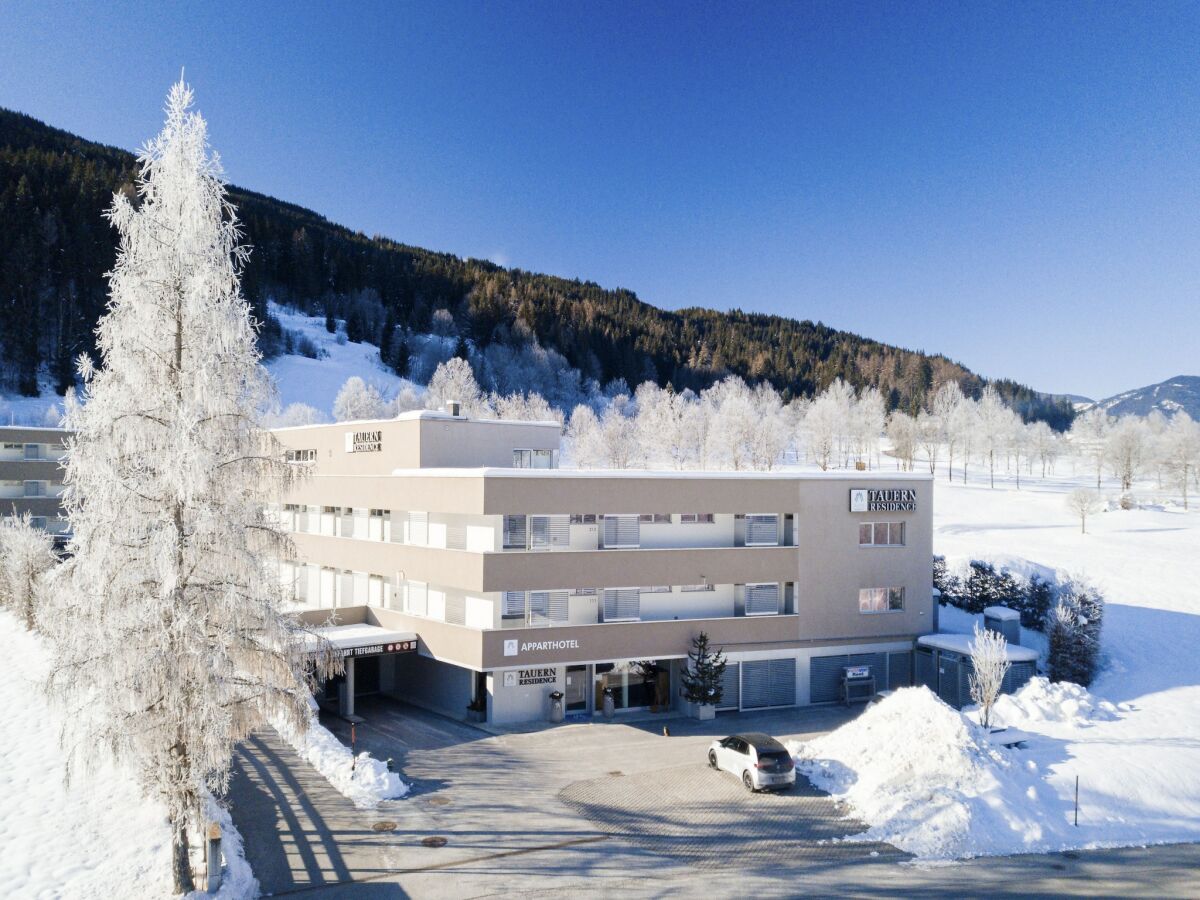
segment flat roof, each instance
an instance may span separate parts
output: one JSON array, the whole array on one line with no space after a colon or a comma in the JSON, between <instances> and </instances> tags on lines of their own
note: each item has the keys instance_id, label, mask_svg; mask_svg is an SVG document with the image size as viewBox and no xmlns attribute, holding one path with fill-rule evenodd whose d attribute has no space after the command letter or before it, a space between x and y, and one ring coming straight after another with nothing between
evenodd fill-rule
<instances>
[{"instance_id":1,"label":"flat roof","mask_svg":"<svg viewBox=\"0 0 1200 900\"><path fill-rule=\"evenodd\" d=\"M468 422L476 424L511 425L543 427L552 427L561 431L563 425L555 420L529 420L490 418L479 418L463 415L454 416L442 410L413 410L388 418L349 420L331 423L327 422L273 428L267 429L272 432L280 432L307 429L328 428L341 428L377 424L381 425L401 421L416 421L429 420L459 422Z\"/></svg>"},{"instance_id":2,"label":"flat roof","mask_svg":"<svg viewBox=\"0 0 1200 900\"><path fill-rule=\"evenodd\" d=\"M938 633L919 637L916 643L920 646L928 647L955 652L969 657L971 653L970 645L974 642L973 635L954 633ZM1007 647L1007 657L1010 662L1018 662L1037 661L1038 653L1033 649L1009 643Z\"/></svg>"},{"instance_id":3,"label":"flat roof","mask_svg":"<svg viewBox=\"0 0 1200 900\"><path fill-rule=\"evenodd\" d=\"M931 482L934 478L931 474L906 472L888 473L876 471L867 472L774 470L770 471L724 470L563 469L543 469L504 467L472 467L432 468L396 468L391 474L398 477L564 478L637 479L743 479L879 481L898 481ZM371 475L342 477L380 477Z\"/></svg>"}]
</instances>

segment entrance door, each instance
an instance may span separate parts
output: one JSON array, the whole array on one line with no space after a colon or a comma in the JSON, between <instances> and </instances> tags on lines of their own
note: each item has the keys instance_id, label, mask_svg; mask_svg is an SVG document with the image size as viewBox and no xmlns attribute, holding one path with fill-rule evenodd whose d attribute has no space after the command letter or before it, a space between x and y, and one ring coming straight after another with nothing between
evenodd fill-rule
<instances>
[{"instance_id":1,"label":"entrance door","mask_svg":"<svg viewBox=\"0 0 1200 900\"><path fill-rule=\"evenodd\" d=\"M569 666L566 670L565 703L567 713L587 711L587 666Z\"/></svg>"}]
</instances>

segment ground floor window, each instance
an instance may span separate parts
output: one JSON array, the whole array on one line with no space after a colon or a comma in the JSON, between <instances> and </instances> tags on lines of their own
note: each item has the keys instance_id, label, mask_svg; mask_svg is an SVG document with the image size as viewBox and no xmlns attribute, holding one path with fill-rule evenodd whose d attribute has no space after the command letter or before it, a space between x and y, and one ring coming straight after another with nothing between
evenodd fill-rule
<instances>
[{"instance_id":1,"label":"ground floor window","mask_svg":"<svg viewBox=\"0 0 1200 900\"><path fill-rule=\"evenodd\" d=\"M596 664L595 670L596 710L602 710L605 691L611 691L615 710L654 707L662 708L670 705L670 662L666 660L644 660L640 661L621 661Z\"/></svg>"}]
</instances>

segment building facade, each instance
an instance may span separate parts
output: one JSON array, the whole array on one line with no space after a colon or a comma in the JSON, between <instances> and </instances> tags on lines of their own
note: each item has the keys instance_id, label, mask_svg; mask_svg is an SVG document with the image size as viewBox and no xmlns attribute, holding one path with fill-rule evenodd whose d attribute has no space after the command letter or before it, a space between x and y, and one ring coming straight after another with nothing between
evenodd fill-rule
<instances>
[{"instance_id":1,"label":"building facade","mask_svg":"<svg viewBox=\"0 0 1200 900\"><path fill-rule=\"evenodd\" d=\"M477 420L447 413L419 412L393 420L279 429L275 433L307 475L279 500L278 513L295 540L300 562L282 567L299 609L315 625L334 612L339 623L416 636L416 653L369 653L354 659L356 690L377 690L461 717L469 705L496 724L541 719L548 715L550 691L562 691L568 717L599 713L606 691L620 710L683 708L679 678L694 636L704 631L729 660L721 709L748 710L836 701L844 665L870 665L880 688L911 683L914 640L935 629L931 592L932 479L922 475L865 473L738 473L563 470L557 467L560 432L558 424Z\"/></svg>"},{"instance_id":2,"label":"building facade","mask_svg":"<svg viewBox=\"0 0 1200 900\"><path fill-rule=\"evenodd\" d=\"M69 528L61 507L63 470L68 432L61 429L17 426L0 426L0 516L7 517L29 514L34 525L56 535L65 535Z\"/></svg>"}]
</instances>

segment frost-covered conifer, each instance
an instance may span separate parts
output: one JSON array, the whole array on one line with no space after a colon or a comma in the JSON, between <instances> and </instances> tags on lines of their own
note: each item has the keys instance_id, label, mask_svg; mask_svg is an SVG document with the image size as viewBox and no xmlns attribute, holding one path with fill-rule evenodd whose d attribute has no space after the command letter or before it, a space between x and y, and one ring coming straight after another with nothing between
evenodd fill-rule
<instances>
[{"instance_id":1,"label":"frost-covered conifer","mask_svg":"<svg viewBox=\"0 0 1200 900\"><path fill-rule=\"evenodd\" d=\"M284 596L275 559L290 557L290 544L266 510L290 473L280 449L255 421L255 410L270 407L270 380L260 365L249 307L240 292L239 273L246 256L234 210L227 202L218 161L207 148L205 122L191 110L192 91L180 81L169 93L164 130L140 155L136 201L118 193L108 214L120 237L108 308L97 329L98 369L82 361L83 403L70 402L66 421L73 433L65 477L65 505L73 527L70 589L57 590L44 609L56 650L49 688L68 707L66 743L74 765L87 764L104 748L131 766L145 792L163 802L172 831L175 891L191 890L188 830L199 823L204 792L226 789L233 746L264 721L279 718L302 730L309 720L304 634L300 625L282 613Z\"/></svg>"}]
</instances>

